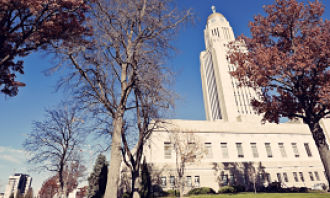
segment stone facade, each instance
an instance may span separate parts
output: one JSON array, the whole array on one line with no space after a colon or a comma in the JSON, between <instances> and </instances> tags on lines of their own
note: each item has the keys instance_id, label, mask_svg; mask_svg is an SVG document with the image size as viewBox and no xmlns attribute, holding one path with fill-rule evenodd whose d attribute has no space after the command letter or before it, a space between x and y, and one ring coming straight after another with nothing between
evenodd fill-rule
<instances>
[{"instance_id":1,"label":"stone facade","mask_svg":"<svg viewBox=\"0 0 330 198\"><path fill-rule=\"evenodd\" d=\"M208 18L204 34L206 50L200 54L202 84L206 117L207 121L179 120L167 120L158 130L154 131L144 146L144 161L148 165L152 183L159 186L164 190L177 189L179 183L176 161L178 155L174 148L173 135L189 134L195 136L199 141L204 152L203 156L198 160L186 164L184 177L185 181L185 191L198 187L209 187L217 191L223 186L232 185L241 185L251 190L255 184L257 187L266 186L273 182L279 182L282 187L303 187L318 189L328 185L318 151L307 125L303 124L298 120L280 124L267 123L261 124L261 117L254 112L249 102L251 98L257 97L256 92L246 87L238 87L237 81L230 76L229 72L235 69L226 59L226 44L234 39L233 31L225 17L213 8L213 12ZM326 134L328 144L329 143L330 125L330 120L323 120L321 124Z\"/></svg>"}]
</instances>

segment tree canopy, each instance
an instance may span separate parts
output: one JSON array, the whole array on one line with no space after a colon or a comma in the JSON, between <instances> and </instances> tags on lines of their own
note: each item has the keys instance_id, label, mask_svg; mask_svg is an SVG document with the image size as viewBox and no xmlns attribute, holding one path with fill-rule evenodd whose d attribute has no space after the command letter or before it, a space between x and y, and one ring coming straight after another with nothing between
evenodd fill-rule
<instances>
[{"instance_id":1,"label":"tree canopy","mask_svg":"<svg viewBox=\"0 0 330 198\"><path fill-rule=\"evenodd\" d=\"M276 0L274 4L265 7L266 16L257 15L250 24L251 38L243 35L237 38L237 40L229 45L229 61L238 68L231 74L239 80L241 85L252 87L259 92L261 98L255 98L251 103L258 112L263 115L263 120L278 123L281 117L286 117L290 119L300 119L307 124L312 134L319 151L324 166L328 181L330 181L330 158L329 147L326 141L325 135L319 123L321 119L329 117L330 111L330 21L322 18L324 7L319 1L309 2L306 4L297 2L296 0Z\"/></svg>"},{"instance_id":2,"label":"tree canopy","mask_svg":"<svg viewBox=\"0 0 330 198\"><path fill-rule=\"evenodd\" d=\"M276 0L276 3L265 7L266 16L257 15L250 24L251 38L241 35L232 46L232 52L229 56L231 63L237 65L237 69L232 74L239 79L242 84L249 86L261 91L261 100L254 100L252 104L259 113L264 113L264 119L269 121L278 123L280 117L296 118L309 119L319 120L330 114L330 72L329 67L330 39L330 22L321 18L324 11L324 6L317 1L305 5L294 0Z\"/></svg>"},{"instance_id":3,"label":"tree canopy","mask_svg":"<svg viewBox=\"0 0 330 198\"><path fill-rule=\"evenodd\" d=\"M85 16L84 14L88 8L86 2L82 0L24 0L0 0L0 80L0 89L2 93L11 96L17 95L19 86L25 86L25 83L16 81L16 74L23 74L24 72L23 61L17 57L24 57L40 47L45 48L53 41L58 40L65 40L73 36L77 36L86 31L86 28L81 25L85 20Z\"/></svg>"}]
</instances>

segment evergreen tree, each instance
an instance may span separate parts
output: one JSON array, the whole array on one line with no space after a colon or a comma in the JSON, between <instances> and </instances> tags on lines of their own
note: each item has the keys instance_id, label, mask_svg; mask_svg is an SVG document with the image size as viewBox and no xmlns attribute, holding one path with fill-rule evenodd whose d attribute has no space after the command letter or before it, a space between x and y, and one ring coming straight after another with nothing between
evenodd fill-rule
<instances>
[{"instance_id":1,"label":"evergreen tree","mask_svg":"<svg viewBox=\"0 0 330 198\"><path fill-rule=\"evenodd\" d=\"M141 189L140 194L142 198L147 198L151 197L151 181L151 177L149 172L147 163L146 163L144 159L142 167L142 174Z\"/></svg>"},{"instance_id":2,"label":"evergreen tree","mask_svg":"<svg viewBox=\"0 0 330 198\"><path fill-rule=\"evenodd\" d=\"M88 189L88 193L87 197L90 198L98 198L103 197L103 196L105 192L107 180L108 166L108 164L104 155L100 154L97 159L92 173L90 175L88 179L89 185Z\"/></svg>"}]
</instances>

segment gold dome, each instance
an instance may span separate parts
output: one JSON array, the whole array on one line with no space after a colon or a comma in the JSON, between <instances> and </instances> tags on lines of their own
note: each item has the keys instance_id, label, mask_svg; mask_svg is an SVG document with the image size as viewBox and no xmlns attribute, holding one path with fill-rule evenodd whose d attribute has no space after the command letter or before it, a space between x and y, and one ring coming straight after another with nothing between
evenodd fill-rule
<instances>
[{"instance_id":1,"label":"gold dome","mask_svg":"<svg viewBox=\"0 0 330 198\"><path fill-rule=\"evenodd\" d=\"M208 16L207 20L210 20L211 18L220 17L224 18L225 17L221 14L217 12L213 13L212 14Z\"/></svg>"},{"instance_id":2,"label":"gold dome","mask_svg":"<svg viewBox=\"0 0 330 198\"><path fill-rule=\"evenodd\" d=\"M210 20L211 18L220 17L223 19L224 19L224 16L221 14L217 12L216 11L216 7L213 5L211 8L213 13L210 15L209 15L207 20Z\"/></svg>"}]
</instances>

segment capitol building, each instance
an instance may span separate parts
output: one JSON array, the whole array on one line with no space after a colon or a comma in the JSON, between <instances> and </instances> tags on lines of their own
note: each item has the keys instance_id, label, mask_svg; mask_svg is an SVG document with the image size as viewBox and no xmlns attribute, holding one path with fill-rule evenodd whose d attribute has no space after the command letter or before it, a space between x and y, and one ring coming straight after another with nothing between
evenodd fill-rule
<instances>
[{"instance_id":1,"label":"capitol building","mask_svg":"<svg viewBox=\"0 0 330 198\"><path fill-rule=\"evenodd\" d=\"M239 87L237 81L228 73L236 68L229 63L226 57L227 51L226 44L235 39L232 28L226 18L212 7L213 12L207 19L206 26L204 32L205 50L200 53L200 68L206 117L206 121L184 120L166 120L167 124L153 132L144 147L144 160L151 167L150 171L154 181L158 181L163 190L174 189L178 180L176 161L177 155L174 148L173 135L192 135L197 138L203 149L203 156L197 160L186 164L184 175L186 192L195 187L210 187L216 191L223 186L234 185L242 185L251 190L252 183L262 186L267 186L273 182L280 182L282 187L304 187L317 189L321 186L327 185L324 169L316 146L308 126L297 120L279 124L269 123L261 124L261 117L255 113L250 103L250 99L258 96L253 89L245 87ZM330 120L323 120L321 123L329 145L330 137Z\"/></svg>"}]
</instances>

